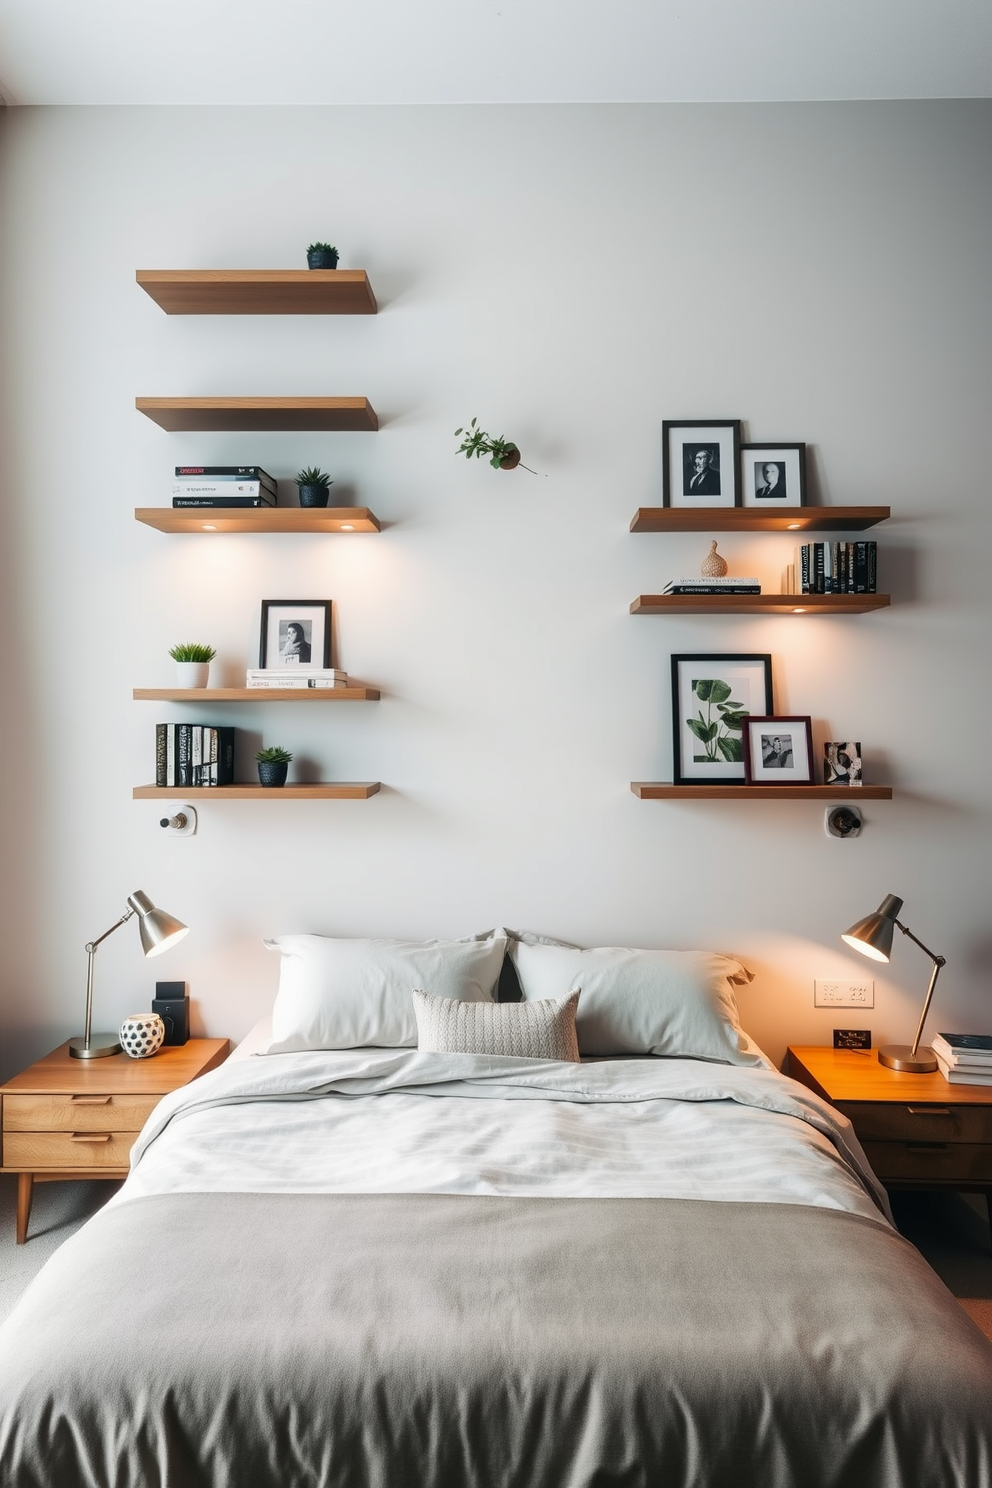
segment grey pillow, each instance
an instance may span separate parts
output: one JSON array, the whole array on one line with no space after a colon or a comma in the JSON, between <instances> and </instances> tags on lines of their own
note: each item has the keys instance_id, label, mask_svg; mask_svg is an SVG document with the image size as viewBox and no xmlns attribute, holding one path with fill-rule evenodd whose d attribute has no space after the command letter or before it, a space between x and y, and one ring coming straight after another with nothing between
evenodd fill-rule
<instances>
[{"instance_id":1,"label":"grey pillow","mask_svg":"<svg viewBox=\"0 0 992 1488\"><path fill-rule=\"evenodd\" d=\"M577 989L564 999L549 999L515 1003L468 1002L430 995L418 989L412 994L418 1034L418 1050L426 1052L475 1053L579 1063L579 1053L575 1027L575 1016L580 994Z\"/></svg>"}]
</instances>

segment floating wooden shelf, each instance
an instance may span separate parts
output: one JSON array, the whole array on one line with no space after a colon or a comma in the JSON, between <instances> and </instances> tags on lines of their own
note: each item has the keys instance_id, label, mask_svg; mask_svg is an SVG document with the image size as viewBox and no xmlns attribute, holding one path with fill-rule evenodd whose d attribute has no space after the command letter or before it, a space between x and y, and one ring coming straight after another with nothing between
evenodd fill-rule
<instances>
[{"instance_id":1,"label":"floating wooden shelf","mask_svg":"<svg viewBox=\"0 0 992 1488\"><path fill-rule=\"evenodd\" d=\"M375 315L378 307L365 270L330 270L137 270L136 281L168 315L214 314Z\"/></svg>"},{"instance_id":2,"label":"floating wooden shelf","mask_svg":"<svg viewBox=\"0 0 992 1488\"><path fill-rule=\"evenodd\" d=\"M208 702L274 702L375 701L380 699L379 689L356 685L331 688L216 688L194 689L164 688L155 689L133 688L133 700L187 702L191 703Z\"/></svg>"},{"instance_id":3,"label":"floating wooden shelf","mask_svg":"<svg viewBox=\"0 0 992 1488\"><path fill-rule=\"evenodd\" d=\"M377 416L366 397L246 397L156 398L140 397L135 400L135 407L166 431L375 431L378 427Z\"/></svg>"},{"instance_id":4,"label":"floating wooden shelf","mask_svg":"<svg viewBox=\"0 0 992 1488\"><path fill-rule=\"evenodd\" d=\"M207 797L218 800L273 799L309 800L324 799L367 799L380 791L380 782L342 782L338 783L288 784L282 787L263 787L257 784L240 784L218 787L192 787L188 786L160 787L152 785L133 787L132 799L174 799L179 795L196 798Z\"/></svg>"},{"instance_id":5,"label":"floating wooden shelf","mask_svg":"<svg viewBox=\"0 0 992 1488\"><path fill-rule=\"evenodd\" d=\"M164 533L320 533L343 532L369 533L381 531L379 521L368 508L317 508L135 508L135 519Z\"/></svg>"},{"instance_id":6,"label":"floating wooden shelf","mask_svg":"<svg viewBox=\"0 0 992 1488\"><path fill-rule=\"evenodd\" d=\"M890 518L890 506L815 507L803 506L770 511L766 508L639 508L630 524L631 532L683 532L808 531L864 530Z\"/></svg>"},{"instance_id":7,"label":"floating wooden shelf","mask_svg":"<svg viewBox=\"0 0 992 1488\"><path fill-rule=\"evenodd\" d=\"M669 783L633 782L630 789L639 799L650 800L696 799L783 800L846 800L854 804L866 799L887 800L892 798L892 788L888 786L839 787L813 784L793 785L702 784L698 785L674 785Z\"/></svg>"},{"instance_id":8,"label":"floating wooden shelf","mask_svg":"<svg viewBox=\"0 0 992 1488\"><path fill-rule=\"evenodd\" d=\"M830 614L853 615L866 613L890 606L890 596L882 594L794 595L745 595L641 595L630 604L630 614Z\"/></svg>"}]
</instances>

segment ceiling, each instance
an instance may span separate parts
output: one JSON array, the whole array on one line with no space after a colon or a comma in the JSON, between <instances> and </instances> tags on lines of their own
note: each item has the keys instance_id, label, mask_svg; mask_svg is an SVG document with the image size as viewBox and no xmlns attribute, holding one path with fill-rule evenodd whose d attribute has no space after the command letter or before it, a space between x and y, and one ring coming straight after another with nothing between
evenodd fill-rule
<instances>
[{"instance_id":1,"label":"ceiling","mask_svg":"<svg viewBox=\"0 0 992 1488\"><path fill-rule=\"evenodd\" d=\"M988 97L992 91L992 0L598 0L300 0L0 0L0 93L9 104L361 104L625 101L734 101L961 97Z\"/></svg>"}]
</instances>

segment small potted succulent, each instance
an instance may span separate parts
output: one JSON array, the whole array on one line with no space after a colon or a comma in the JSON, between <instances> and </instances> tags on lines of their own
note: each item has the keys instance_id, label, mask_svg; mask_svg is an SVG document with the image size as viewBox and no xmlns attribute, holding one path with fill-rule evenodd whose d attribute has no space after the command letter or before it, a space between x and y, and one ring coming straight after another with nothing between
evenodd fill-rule
<instances>
[{"instance_id":1,"label":"small potted succulent","mask_svg":"<svg viewBox=\"0 0 992 1488\"><path fill-rule=\"evenodd\" d=\"M521 454L517 445L512 441L494 437L478 427L477 419L473 417L469 426L456 429L455 435L464 437L457 453L464 453L467 459L489 457L491 467L510 471L521 464ZM521 467L530 471L530 467Z\"/></svg>"},{"instance_id":2,"label":"small potted succulent","mask_svg":"<svg viewBox=\"0 0 992 1488\"><path fill-rule=\"evenodd\" d=\"M281 787L286 784L288 765L293 759L293 754L280 746L270 746L256 753L256 760L260 785L264 787Z\"/></svg>"},{"instance_id":3,"label":"small potted succulent","mask_svg":"<svg viewBox=\"0 0 992 1488\"><path fill-rule=\"evenodd\" d=\"M210 663L216 655L215 649L209 645L198 643L181 643L172 647L169 653L176 664L177 686L186 689L206 688L208 684Z\"/></svg>"},{"instance_id":4,"label":"small potted succulent","mask_svg":"<svg viewBox=\"0 0 992 1488\"><path fill-rule=\"evenodd\" d=\"M299 495L299 503L301 507L327 507L329 498L329 486L333 483L328 476L317 467L309 467L300 471L296 478Z\"/></svg>"},{"instance_id":5,"label":"small potted succulent","mask_svg":"<svg viewBox=\"0 0 992 1488\"><path fill-rule=\"evenodd\" d=\"M308 246L307 251L308 268L317 270L336 269L339 257L338 250L332 245L317 241Z\"/></svg>"}]
</instances>

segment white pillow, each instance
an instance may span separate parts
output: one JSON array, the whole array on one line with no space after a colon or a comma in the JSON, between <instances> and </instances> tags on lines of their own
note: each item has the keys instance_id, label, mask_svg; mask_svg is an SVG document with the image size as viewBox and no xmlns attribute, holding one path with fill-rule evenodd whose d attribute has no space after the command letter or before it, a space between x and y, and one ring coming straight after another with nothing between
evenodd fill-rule
<instances>
[{"instance_id":1,"label":"white pillow","mask_svg":"<svg viewBox=\"0 0 992 1488\"><path fill-rule=\"evenodd\" d=\"M583 988L576 1026L580 1051L585 1055L653 1054L674 1057L690 1057L743 1065L763 1065L763 1059L747 1050L747 1040L741 1033L731 981L751 981L751 974L737 960L714 953L608 947L582 950L529 934L510 932L510 952L525 1001L564 997L574 986Z\"/></svg>"},{"instance_id":2,"label":"white pillow","mask_svg":"<svg viewBox=\"0 0 992 1488\"><path fill-rule=\"evenodd\" d=\"M579 991L560 1001L555 999L510 1003L487 1003L456 1001L414 990L413 1000L418 1032L418 1047L421 1051L473 1053L572 1062L580 1062L575 1023Z\"/></svg>"},{"instance_id":3,"label":"white pillow","mask_svg":"<svg viewBox=\"0 0 992 1488\"><path fill-rule=\"evenodd\" d=\"M437 996L471 1002L492 1002L506 946L504 933L494 931L459 941L408 941L377 939L341 939L310 935L286 935L264 941L265 947L282 953L279 986L272 1014L272 1041L266 1053L362 1047L417 1047L417 1030L411 995L415 988L428 984Z\"/></svg>"}]
</instances>

